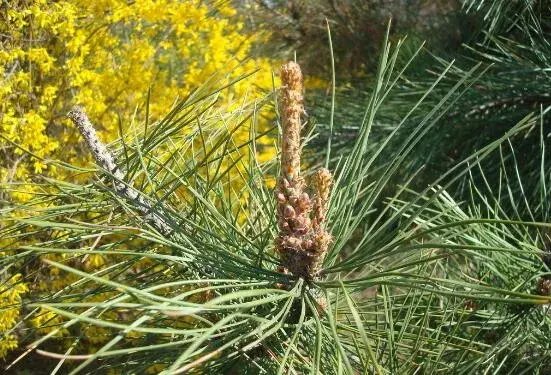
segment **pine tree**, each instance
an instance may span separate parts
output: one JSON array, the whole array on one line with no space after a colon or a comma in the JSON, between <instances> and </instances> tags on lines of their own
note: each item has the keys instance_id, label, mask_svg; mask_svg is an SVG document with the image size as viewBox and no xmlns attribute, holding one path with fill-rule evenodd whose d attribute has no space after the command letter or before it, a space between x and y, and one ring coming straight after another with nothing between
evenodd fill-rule
<instances>
[{"instance_id":1,"label":"pine tree","mask_svg":"<svg viewBox=\"0 0 551 375\"><path fill-rule=\"evenodd\" d=\"M302 105L301 72L294 62L282 68L282 85L261 102L245 103L235 111L215 106L224 83L209 82L183 100L160 122L136 127L109 146L101 143L82 108L70 113L97 165L93 170L55 161L58 168L90 177L85 183L47 179L35 186L40 193L23 205L6 202L1 214L0 236L11 240L0 263L3 268L25 268L42 254L61 254L63 262L44 259L43 271L25 277L38 280L53 269L74 276L74 283L55 292L27 295L23 302L26 318L14 329L34 340L10 367L32 352L57 360L53 366L67 373L104 373L112 369L124 373L331 373L459 373L496 372L513 356L522 370L545 371L551 296L536 292L549 275L537 233L550 229L551 224L513 219L496 211L496 201L491 201L482 209L474 204L466 210L445 191L467 176L511 138L539 124L537 116L511 127L508 132L453 166L420 191L411 190L417 175L401 173L417 145L426 140L427 126L435 124L460 97L461 85L453 86L423 117L410 116L424 101L399 110L406 113L398 123L409 131L409 137L397 136L400 125L385 138L371 139L379 117L408 64L399 64L401 43L384 42L378 70L355 137L341 154L334 146L339 134L333 133L321 155L330 172L300 159L311 151ZM281 157L261 164L255 147L264 134L257 133L258 108L273 105L280 139ZM95 328L105 339L94 352L82 352L82 331ZM98 255L112 259L106 266L89 272L76 266L85 258ZM240 144L230 135L242 128L249 130L250 138ZM37 330L27 323L39 316L45 317ZM41 329L54 325L47 335ZM18 189L13 183L3 189Z\"/></svg>"}]
</instances>

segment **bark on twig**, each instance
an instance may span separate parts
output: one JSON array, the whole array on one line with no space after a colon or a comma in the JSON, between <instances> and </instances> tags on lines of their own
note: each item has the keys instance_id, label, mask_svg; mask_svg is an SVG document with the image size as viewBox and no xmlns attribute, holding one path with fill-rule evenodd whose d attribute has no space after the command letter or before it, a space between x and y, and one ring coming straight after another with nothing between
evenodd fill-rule
<instances>
[{"instance_id":1,"label":"bark on twig","mask_svg":"<svg viewBox=\"0 0 551 375\"><path fill-rule=\"evenodd\" d=\"M115 190L123 197L133 202L135 207L144 214L146 219L156 230L167 236L172 230L166 219L154 211L150 203L134 188L130 184L125 182L126 174L116 163L115 158L103 143L99 139L96 131L83 109L79 107L74 107L67 115L79 130L98 165L109 172L113 177Z\"/></svg>"}]
</instances>

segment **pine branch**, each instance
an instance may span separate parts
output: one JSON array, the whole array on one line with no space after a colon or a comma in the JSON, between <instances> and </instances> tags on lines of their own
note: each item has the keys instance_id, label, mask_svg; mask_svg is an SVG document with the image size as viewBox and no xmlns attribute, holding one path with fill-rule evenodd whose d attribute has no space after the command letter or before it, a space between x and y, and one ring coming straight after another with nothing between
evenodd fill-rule
<instances>
[{"instance_id":1,"label":"pine branch","mask_svg":"<svg viewBox=\"0 0 551 375\"><path fill-rule=\"evenodd\" d=\"M117 164L114 157L103 143L99 139L96 131L93 125L90 121L87 115L81 107L75 106L67 115L79 130L98 165L112 174L114 181L114 189L123 197L134 203L138 210L143 213L146 219L156 230L165 235L169 235L172 231L171 227L164 217L153 211L151 204L145 200L138 190L137 190L129 183L125 182L126 174Z\"/></svg>"}]
</instances>

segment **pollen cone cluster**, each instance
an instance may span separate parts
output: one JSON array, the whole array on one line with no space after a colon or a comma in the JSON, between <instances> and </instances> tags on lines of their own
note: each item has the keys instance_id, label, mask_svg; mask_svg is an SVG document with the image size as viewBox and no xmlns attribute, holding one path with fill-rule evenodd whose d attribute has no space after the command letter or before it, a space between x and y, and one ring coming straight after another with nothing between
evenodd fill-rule
<instances>
[{"instance_id":1,"label":"pollen cone cluster","mask_svg":"<svg viewBox=\"0 0 551 375\"><path fill-rule=\"evenodd\" d=\"M282 271L306 279L313 279L320 269L322 263L332 239L331 235L327 232L324 226L332 180L330 172L326 169L319 170L312 179L309 190L300 172L301 142L300 144L301 116L304 111L303 102L303 78L299 65L293 62L289 62L281 67L281 77L282 85L280 99L283 133L282 132L281 171L276 188L277 212L279 234L274 242L282 262ZM308 193L307 189L313 193L312 199Z\"/></svg>"}]
</instances>

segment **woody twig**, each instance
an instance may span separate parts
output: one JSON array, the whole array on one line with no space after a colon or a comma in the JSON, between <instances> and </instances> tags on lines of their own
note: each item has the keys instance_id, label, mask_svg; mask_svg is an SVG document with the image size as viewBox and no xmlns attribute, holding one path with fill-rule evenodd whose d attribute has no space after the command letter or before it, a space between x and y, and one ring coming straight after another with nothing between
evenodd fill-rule
<instances>
[{"instance_id":1,"label":"woody twig","mask_svg":"<svg viewBox=\"0 0 551 375\"><path fill-rule=\"evenodd\" d=\"M134 188L129 183L125 182L126 174L116 163L115 158L103 143L99 139L95 129L83 109L77 106L72 109L67 115L79 130L98 165L112 174L115 189L121 196L133 202L135 207L145 216L145 218L156 230L165 235L171 233L171 227L164 217L155 212L151 204Z\"/></svg>"}]
</instances>

